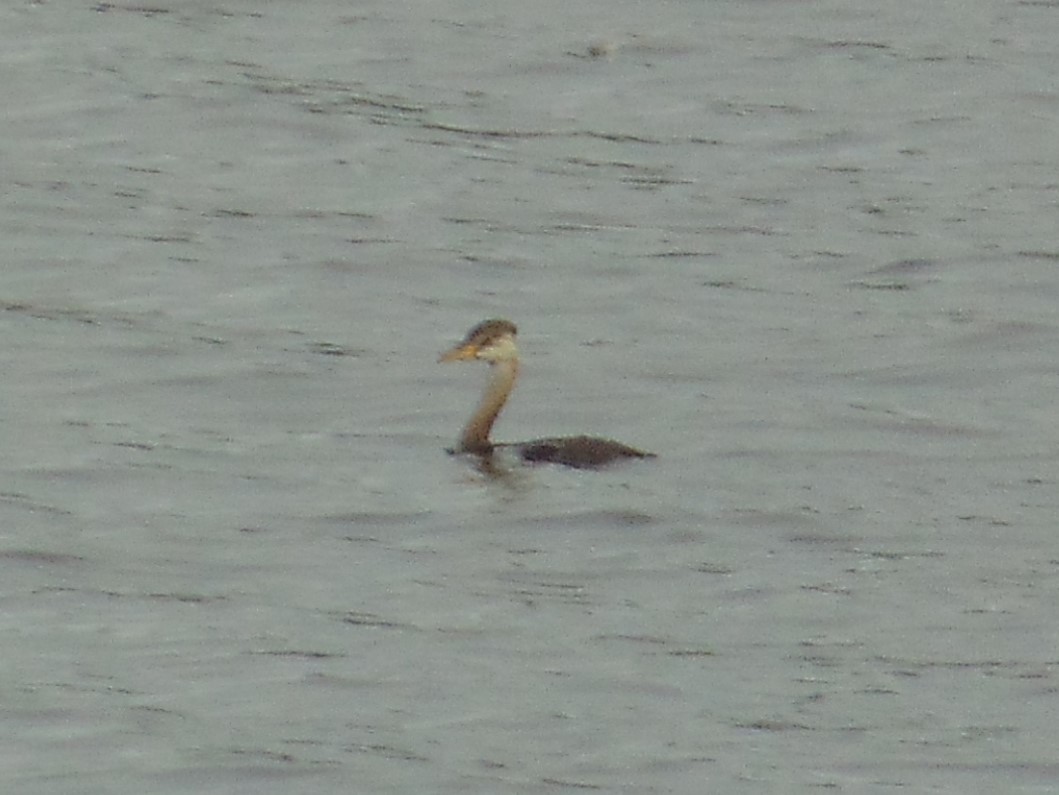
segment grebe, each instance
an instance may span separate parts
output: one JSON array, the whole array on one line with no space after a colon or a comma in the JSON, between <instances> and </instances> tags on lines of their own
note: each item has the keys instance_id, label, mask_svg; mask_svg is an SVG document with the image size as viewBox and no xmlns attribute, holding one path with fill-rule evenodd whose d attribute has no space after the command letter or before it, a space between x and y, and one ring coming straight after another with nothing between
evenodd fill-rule
<instances>
[{"instance_id":1,"label":"grebe","mask_svg":"<svg viewBox=\"0 0 1059 795\"><path fill-rule=\"evenodd\" d=\"M655 457L654 453L648 453L608 439L584 436L549 438L520 443L492 443L489 438L492 427L513 389L519 372L519 358L516 344L517 328L511 321L491 318L480 323L470 330L462 342L439 357L439 362L482 360L490 364L492 374L479 405L463 430L458 447L452 452L488 455L497 447L514 447L524 461L555 463L575 468L597 468L622 459Z\"/></svg>"}]
</instances>

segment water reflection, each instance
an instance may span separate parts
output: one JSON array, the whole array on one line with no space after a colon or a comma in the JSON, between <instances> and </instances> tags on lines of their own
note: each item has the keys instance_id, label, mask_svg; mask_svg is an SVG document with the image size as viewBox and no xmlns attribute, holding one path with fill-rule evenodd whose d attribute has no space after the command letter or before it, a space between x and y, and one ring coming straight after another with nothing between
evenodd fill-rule
<instances>
[{"instance_id":1,"label":"water reflection","mask_svg":"<svg viewBox=\"0 0 1059 795\"><path fill-rule=\"evenodd\" d=\"M447 448L446 452L452 456L460 458L474 468L477 472L490 481L512 488L524 488L527 481L524 465L520 465L518 458L513 458L510 452L505 453L497 450L504 445L497 445L494 449L478 452L458 451L452 448Z\"/></svg>"}]
</instances>

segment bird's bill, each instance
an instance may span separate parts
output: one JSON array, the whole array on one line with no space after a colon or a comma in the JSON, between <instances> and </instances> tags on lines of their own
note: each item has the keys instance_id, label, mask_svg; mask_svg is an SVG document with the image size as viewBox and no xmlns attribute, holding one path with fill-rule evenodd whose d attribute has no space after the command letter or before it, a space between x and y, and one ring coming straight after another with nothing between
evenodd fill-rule
<instances>
[{"instance_id":1,"label":"bird's bill","mask_svg":"<svg viewBox=\"0 0 1059 795\"><path fill-rule=\"evenodd\" d=\"M438 362L442 363L458 361L463 361L475 358L479 349L477 345L471 344L459 345L444 353L439 357Z\"/></svg>"}]
</instances>

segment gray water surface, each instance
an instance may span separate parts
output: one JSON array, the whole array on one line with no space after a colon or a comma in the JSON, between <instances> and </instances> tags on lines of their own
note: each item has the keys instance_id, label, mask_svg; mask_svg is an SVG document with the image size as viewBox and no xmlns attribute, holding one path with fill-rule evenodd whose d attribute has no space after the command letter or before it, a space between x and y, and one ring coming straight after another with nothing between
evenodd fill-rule
<instances>
[{"instance_id":1,"label":"gray water surface","mask_svg":"<svg viewBox=\"0 0 1059 795\"><path fill-rule=\"evenodd\" d=\"M1059 8L1054 3L680 2L156 2L142 3L9 3L0 10L2 391L0 501L0 786L17 793L490 793L1059 792L1058 417ZM484 367L434 363L476 321L500 315L520 324L521 385L496 430L501 440L591 432L657 451L661 457L597 473L509 465L492 474L446 452L478 396Z\"/></svg>"}]
</instances>

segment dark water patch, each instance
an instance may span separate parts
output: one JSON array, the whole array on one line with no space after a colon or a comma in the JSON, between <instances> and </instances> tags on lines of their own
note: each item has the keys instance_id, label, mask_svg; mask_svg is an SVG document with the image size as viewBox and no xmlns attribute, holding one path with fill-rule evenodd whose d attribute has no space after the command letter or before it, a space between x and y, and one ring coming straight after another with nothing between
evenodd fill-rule
<instances>
[{"instance_id":1,"label":"dark water patch","mask_svg":"<svg viewBox=\"0 0 1059 795\"><path fill-rule=\"evenodd\" d=\"M479 217L464 217L449 216L440 218L441 222L475 227L487 232L528 233L528 230L522 230L514 224L503 223L494 219ZM474 261L474 254L463 254L460 261ZM542 230L534 229L533 232L537 234L548 234L550 230L546 228ZM498 261L492 259L486 261Z\"/></svg>"},{"instance_id":2,"label":"dark water patch","mask_svg":"<svg viewBox=\"0 0 1059 795\"><path fill-rule=\"evenodd\" d=\"M113 193L114 197L125 199L137 199L141 200L147 197L149 194L146 189L131 188L127 189L116 189Z\"/></svg>"},{"instance_id":3,"label":"dark water patch","mask_svg":"<svg viewBox=\"0 0 1059 795\"><path fill-rule=\"evenodd\" d=\"M716 564L707 562L691 565L692 570L699 573L724 576L732 574L736 571L729 567L720 564Z\"/></svg>"},{"instance_id":4,"label":"dark water patch","mask_svg":"<svg viewBox=\"0 0 1059 795\"><path fill-rule=\"evenodd\" d=\"M346 242L352 245L392 245L401 242L395 238L371 237L364 236L348 238ZM362 271L362 267L359 263L355 264L346 262L345 265L345 270L351 270L355 268Z\"/></svg>"},{"instance_id":5,"label":"dark water patch","mask_svg":"<svg viewBox=\"0 0 1059 795\"><path fill-rule=\"evenodd\" d=\"M430 512L363 512L351 511L318 516L317 520L330 524L366 526L373 528L380 528L393 527L404 528L417 525L434 514ZM349 536L346 540L354 541L377 540L373 537L357 535Z\"/></svg>"},{"instance_id":6,"label":"dark water patch","mask_svg":"<svg viewBox=\"0 0 1059 795\"><path fill-rule=\"evenodd\" d=\"M397 117L414 117L424 113L428 110L427 106L409 102L400 97L389 95L367 95L347 91L341 98L332 105L335 109L348 111L366 108L373 111L382 111ZM373 116L374 119L379 120L378 116ZM318 111L316 107L310 110Z\"/></svg>"},{"instance_id":7,"label":"dark water patch","mask_svg":"<svg viewBox=\"0 0 1059 795\"><path fill-rule=\"evenodd\" d=\"M130 316L115 314L110 315L88 310L69 308L40 306L19 302L4 303L0 308L4 311L27 316L35 319L57 321L64 321L93 326L99 326L105 323L119 325L125 327L132 327L138 325L138 320Z\"/></svg>"},{"instance_id":8,"label":"dark water patch","mask_svg":"<svg viewBox=\"0 0 1059 795\"><path fill-rule=\"evenodd\" d=\"M800 586L801 590L829 595L847 596L852 596L853 592L851 589L828 582L823 583L804 585Z\"/></svg>"},{"instance_id":9,"label":"dark water patch","mask_svg":"<svg viewBox=\"0 0 1059 795\"><path fill-rule=\"evenodd\" d=\"M472 138L479 138L509 140L535 139L555 136L559 134L553 131L545 130L520 130L512 128L503 129L475 128L438 122L424 122L420 126L424 129L451 133Z\"/></svg>"},{"instance_id":10,"label":"dark water patch","mask_svg":"<svg viewBox=\"0 0 1059 795\"><path fill-rule=\"evenodd\" d=\"M527 525L538 526L584 527L615 526L628 528L649 526L659 522L655 516L635 510L595 510L576 513L568 513L553 515L539 515L524 519L519 522L523 526Z\"/></svg>"},{"instance_id":11,"label":"dark water patch","mask_svg":"<svg viewBox=\"0 0 1059 795\"><path fill-rule=\"evenodd\" d=\"M752 508L735 510L724 515L724 520L740 527L752 527L760 529L782 527L808 527L817 528L816 510L804 505L801 509L795 509L787 511L772 511ZM815 534L804 536L808 538L818 538Z\"/></svg>"},{"instance_id":12,"label":"dark water patch","mask_svg":"<svg viewBox=\"0 0 1059 795\"><path fill-rule=\"evenodd\" d=\"M63 516L71 516L74 514L67 510L45 504L31 498L26 494L15 492L7 492L5 493L0 493L0 503L6 504L33 512L45 512L51 514Z\"/></svg>"},{"instance_id":13,"label":"dark water patch","mask_svg":"<svg viewBox=\"0 0 1059 795\"><path fill-rule=\"evenodd\" d=\"M663 140L644 136L625 133L592 131L583 131L572 134L575 137L583 137L617 143L631 143L650 144L657 145L665 143Z\"/></svg>"},{"instance_id":14,"label":"dark water patch","mask_svg":"<svg viewBox=\"0 0 1059 795\"><path fill-rule=\"evenodd\" d=\"M150 600L188 604L204 604L228 601L228 597L217 595L207 595L184 592L155 592L121 591L105 589L90 589L55 587L39 588L38 593L64 593L77 592L90 596L100 596L107 599L120 600Z\"/></svg>"},{"instance_id":15,"label":"dark water patch","mask_svg":"<svg viewBox=\"0 0 1059 795\"><path fill-rule=\"evenodd\" d=\"M767 288L751 286L741 281L729 279L716 279L703 282L701 286L713 289L724 289L759 293L764 292L768 292Z\"/></svg>"},{"instance_id":16,"label":"dark water patch","mask_svg":"<svg viewBox=\"0 0 1059 795\"><path fill-rule=\"evenodd\" d=\"M316 115L342 115L366 117L372 124L408 126L415 123L429 110L427 106L397 95L371 92L362 84L336 80L298 80L268 74L258 65L229 61L228 65L241 70L241 76L253 90L265 96L294 100L295 107L300 111Z\"/></svg>"},{"instance_id":17,"label":"dark water patch","mask_svg":"<svg viewBox=\"0 0 1059 795\"><path fill-rule=\"evenodd\" d=\"M621 48L621 43L614 41L606 40L592 43L584 50L567 50L564 54L575 58L586 59L612 58Z\"/></svg>"},{"instance_id":18,"label":"dark water patch","mask_svg":"<svg viewBox=\"0 0 1059 795\"><path fill-rule=\"evenodd\" d=\"M580 157L565 158L562 162L575 168L554 169L550 168L539 169L539 173L557 173L567 175L574 174L615 172L619 182L640 189L661 187L671 185L692 184L694 180L672 176L672 169L668 167L649 166L638 163L623 161L592 160Z\"/></svg>"},{"instance_id":19,"label":"dark water patch","mask_svg":"<svg viewBox=\"0 0 1059 795\"><path fill-rule=\"evenodd\" d=\"M788 538L789 543L800 544L815 547L825 547L830 548L845 549L859 541L863 540L861 537L849 535L829 535L822 533L799 533Z\"/></svg>"},{"instance_id":20,"label":"dark water patch","mask_svg":"<svg viewBox=\"0 0 1059 795\"><path fill-rule=\"evenodd\" d=\"M630 186L633 190L646 191L654 191L669 186L683 184L689 184L689 181L668 177L626 177L621 179L621 182Z\"/></svg>"},{"instance_id":21,"label":"dark water patch","mask_svg":"<svg viewBox=\"0 0 1059 795\"><path fill-rule=\"evenodd\" d=\"M840 251L824 249L816 249L811 252L812 256L833 260L848 260L850 257L850 253L845 251Z\"/></svg>"},{"instance_id":22,"label":"dark water patch","mask_svg":"<svg viewBox=\"0 0 1059 795\"><path fill-rule=\"evenodd\" d=\"M530 605L546 602L583 606L591 602L586 585L582 583L554 579L549 581L532 574L519 574L499 578L508 587L507 591L508 595Z\"/></svg>"},{"instance_id":23,"label":"dark water patch","mask_svg":"<svg viewBox=\"0 0 1059 795\"><path fill-rule=\"evenodd\" d=\"M850 403L849 408L868 414L862 419L858 419L858 425L873 428L914 434L931 438L953 437L970 439L982 436L984 432L977 428L938 421L927 417L915 416L893 409L861 403Z\"/></svg>"},{"instance_id":24,"label":"dark water patch","mask_svg":"<svg viewBox=\"0 0 1059 795\"><path fill-rule=\"evenodd\" d=\"M413 114L424 113L429 108L425 105L408 101L399 95L366 92L362 83L326 79L316 80L294 80L267 74L257 65L229 61L229 65L237 68L246 67L242 76L251 82L254 88L263 94L300 97L311 96L319 97L333 95L332 107L365 108ZM318 111L321 106L308 106L309 111Z\"/></svg>"},{"instance_id":25,"label":"dark water patch","mask_svg":"<svg viewBox=\"0 0 1059 795\"><path fill-rule=\"evenodd\" d=\"M702 231L707 234L724 234L751 235L767 237L778 236L790 236L789 232L779 230L775 228L752 225L733 225L724 224L705 227Z\"/></svg>"},{"instance_id":26,"label":"dark water patch","mask_svg":"<svg viewBox=\"0 0 1059 795\"><path fill-rule=\"evenodd\" d=\"M379 220L377 215L366 212L339 210L323 210L310 208L298 210L290 213L289 217L293 218L313 220L341 219L368 222L375 222ZM337 161L341 165L346 165L348 161Z\"/></svg>"},{"instance_id":27,"label":"dark water patch","mask_svg":"<svg viewBox=\"0 0 1059 795\"><path fill-rule=\"evenodd\" d=\"M975 117L968 115L936 115L918 119L913 119L909 122L911 126L931 126L939 124L948 125L958 125L975 121Z\"/></svg>"},{"instance_id":28,"label":"dark water patch","mask_svg":"<svg viewBox=\"0 0 1059 795\"><path fill-rule=\"evenodd\" d=\"M367 352L362 349L349 349L337 343L333 343L324 341L310 342L307 347L311 354L328 356L343 357L355 357L360 356Z\"/></svg>"},{"instance_id":29,"label":"dark water patch","mask_svg":"<svg viewBox=\"0 0 1059 795\"><path fill-rule=\"evenodd\" d=\"M858 49L881 50L893 50L892 45L886 43L862 40L836 40L832 41L821 41L815 45L827 49Z\"/></svg>"},{"instance_id":30,"label":"dark water patch","mask_svg":"<svg viewBox=\"0 0 1059 795\"><path fill-rule=\"evenodd\" d=\"M892 667L891 673L898 676L917 677L935 670L958 671L973 671L989 676L997 676L1016 679L1030 679L1051 678L1055 675L1050 672L1059 666L1059 659L1026 661L990 659L980 660L918 660L885 656L874 657L875 662ZM1046 672L1044 678L1039 674Z\"/></svg>"},{"instance_id":31,"label":"dark water patch","mask_svg":"<svg viewBox=\"0 0 1059 795\"><path fill-rule=\"evenodd\" d=\"M196 238L193 233L189 233L163 235L159 234L145 235L127 235L128 239L141 240L152 243L180 243L184 244L196 242Z\"/></svg>"},{"instance_id":32,"label":"dark water patch","mask_svg":"<svg viewBox=\"0 0 1059 795\"><path fill-rule=\"evenodd\" d=\"M249 219L258 217L258 214L253 211L231 208L218 208L211 211L207 211L202 214L206 217L221 218Z\"/></svg>"},{"instance_id":33,"label":"dark water patch","mask_svg":"<svg viewBox=\"0 0 1059 795\"><path fill-rule=\"evenodd\" d=\"M617 229L632 229L632 225L603 222L598 223L559 223L543 227L542 230L545 234L563 234L572 232L593 233L604 231L611 231Z\"/></svg>"},{"instance_id":34,"label":"dark water patch","mask_svg":"<svg viewBox=\"0 0 1059 795\"><path fill-rule=\"evenodd\" d=\"M885 281L879 282L856 281L850 283L850 287L856 289L876 290L897 292L913 290L913 286L906 282Z\"/></svg>"},{"instance_id":35,"label":"dark water patch","mask_svg":"<svg viewBox=\"0 0 1059 795\"><path fill-rule=\"evenodd\" d=\"M103 2L105 3L98 3L92 7L92 10L99 13L107 13L115 11L132 13L149 17L165 15L172 13L171 9L159 6L155 6L132 4L120 4Z\"/></svg>"},{"instance_id":36,"label":"dark water patch","mask_svg":"<svg viewBox=\"0 0 1059 795\"><path fill-rule=\"evenodd\" d=\"M786 199L770 196L739 196L738 200L744 204L754 206L777 207L787 206L790 202Z\"/></svg>"},{"instance_id":37,"label":"dark water patch","mask_svg":"<svg viewBox=\"0 0 1059 795\"><path fill-rule=\"evenodd\" d=\"M798 655L791 655L790 659L819 668L836 668L844 663L843 659L837 655L803 653ZM796 681L806 682L807 681L811 683L815 681L815 677L811 679L800 678Z\"/></svg>"},{"instance_id":38,"label":"dark water patch","mask_svg":"<svg viewBox=\"0 0 1059 795\"><path fill-rule=\"evenodd\" d=\"M734 115L740 117L752 115L777 113L785 116L792 115L803 115L812 113L811 109L797 105L781 103L759 103L724 101L726 102L715 103L720 115Z\"/></svg>"},{"instance_id":39,"label":"dark water patch","mask_svg":"<svg viewBox=\"0 0 1059 795\"><path fill-rule=\"evenodd\" d=\"M1027 321L1004 321L969 327L968 332L960 337L957 342L960 347L977 349L985 345L995 345L1007 349L1018 343L1028 347L1037 343L1032 338L1036 336L1051 338L1056 334L1056 325Z\"/></svg>"},{"instance_id":40,"label":"dark water patch","mask_svg":"<svg viewBox=\"0 0 1059 795\"><path fill-rule=\"evenodd\" d=\"M251 651L250 654L258 656L286 657L312 660L331 659L338 659L343 658L347 655L338 653L302 650L285 649L279 650Z\"/></svg>"},{"instance_id":41,"label":"dark water patch","mask_svg":"<svg viewBox=\"0 0 1059 795\"><path fill-rule=\"evenodd\" d=\"M1019 674L1014 678L1026 680L1051 680L1054 676L1053 672L1046 667L1041 668L1036 670L1029 670ZM1052 692L1059 692L1052 688Z\"/></svg>"},{"instance_id":42,"label":"dark water patch","mask_svg":"<svg viewBox=\"0 0 1059 795\"><path fill-rule=\"evenodd\" d=\"M927 273L935 271L941 266L937 260L911 258L897 261L868 271L868 277L850 282L850 288L899 292L912 290L923 284L935 281L923 278Z\"/></svg>"},{"instance_id":43,"label":"dark water patch","mask_svg":"<svg viewBox=\"0 0 1059 795\"><path fill-rule=\"evenodd\" d=\"M666 250L668 251L655 252L644 255L648 258L659 259L701 259L710 258L718 256L717 252L693 250Z\"/></svg>"},{"instance_id":44,"label":"dark water patch","mask_svg":"<svg viewBox=\"0 0 1059 795\"><path fill-rule=\"evenodd\" d=\"M1059 260L1059 250L1052 251L1040 250L1021 250L1016 252L1016 255L1021 257L1033 259L1040 259L1052 261L1056 261Z\"/></svg>"},{"instance_id":45,"label":"dark water patch","mask_svg":"<svg viewBox=\"0 0 1059 795\"><path fill-rule=\"evenodd\" d=\"M363 744L350 747L350 751L357 752L379 756L389 759L404 761L419 762L430 762L430 758L414 752L407 749L387 744Z\"/></svg>"},{"instance_id":46,"label":"dark water patch","mask_svg":"<svg viewBox=\"0 0 1059 795\"><path fill-rule=\"evenodd\" d=\"M977 524L983 524L990 527L1011 527L1013 523L1008 520L1003 519L993 516L983 516L974 514L956 515L956 520L967 522L973 522Z\"/></svg>"},{"instance_id":47,"label":"dark water patch","mask_svg":"<svg viewBox=\"0 0 1059 795\"><path fill-rule=\"evenodd\" d=\"M594 640L603 641L612 641L631 642L636 644L659 645L664 645L670 642L670 639L660 636L636 634L610 633L595 636Z\"/></svg>"},{"instance_id":48,"label":"dark water patch","mask_svg":"<svg viewBox=\"0 0 1059 795\"><path fill-rule=\"evenodd\" d=\"M677 527L667 530L663 538L666 542L673 544L687 544L700 545L704 543L708 543L708 533L699 527L684 526L686 527ZM696 523L700 521L700 517L693 517L686 520L691 523ZM676 516L670 521L677 521Z\"/></svg>"},{"instance_id":49,"label":"dark water patch","mask_svg":"<svg viewBox=\"0 0 1059 795\"><path fill-rule=\"evenodd\" d=\"M351 611L331 613L332 615L343 623L358 627L386 629L414 629L412 625L383 618L373 613Z\"/></svg>"},{"instance_id":50,"label":"dark water patch","mask_svg":"<svg viewBox=\"0 0 1059 795\"><path fill-rule=\"evenodd\" d=\"M870 558L895 561L916 558L941 558L945 557L946 553L935 550L902 550L898 551L884 550L865 550L858 547L854 547L848 550L852 554L861 555Z\"/></svg>"},{"instance_id":51,"label":"dark water patch","mask_svg":"<svg viewBox=\"0 0 1059 795\"><path fill-rule=\"evenodd\" d=\"M113 443L113 446L118 447L138 450L143 451L155 451L159 446L157 443L147 442L119 441Z\"/></svg>"},{"instance_id":52,"label":"dark water patch","mask_svg":"<svg viewBox=\"0 0 1059 795\"><path fill-rule=\"evenodd\" d=\"M583 167L585 170L610 169L614 169L620 171L644 171L650 169L640 164L624 161L590 159L579 156L565 158L561 162Z\"/></svg>"},{"instance_id":53,"label":"dark water patch","mask_svg":"<svg viewBox=\"0 0 1059 795\"><path fill-rule=\"evenodd\" d=\"M936 270L939 266L939 262L935 260L914 258L912 259L904 259L870 270L869 274L873 275L882 274L890 275L893 274L921 274L927 271Z\"/></svg>"},{"instance_id":54,"label":"dark water patch","mask_svg":"<svg viewBox=\"0 0 1059 795\"><path fill-rule=\"evenodd\" d=\"M743 722L735 722L731 725L737 729L773 732L800 731L810 731L815 730L811 726L797 722L766 719L760 719L755 721Z\"/></svg>"},{"instance_id":55,"label":"dark water patch","mask_svg":"<svg viewBox=\"0 0 1059 795\"><path fill-rule=\"evenodd\" d=\"M346 676L323 670L318 670L307 674L303 679L307 684L316 687L345 690L353 688L374 687L378 684L377 680L370 676L361 677L351 676ZM346 657L349 655L343 654L339 657Z\"/></svg>"},{"instance_id":56,"label":"dark water patch","mask_svg":"<svg viewBox=\"0 0 1059 795\"><path fill-rule=\"evenodd\" d=\"M844 641L837 641L803 640L798 645L803 648L810 648L814 649L823 648L839 649L860 648L863 644L857 641L846 640Z\"/></svg>"},{"instance_id":57,"label":"dark water patch","mask_svg":"<svg viewBox=\"0 0 1059 795\"><path fill-rule=\"evenodd\" d=\"M597 791L605 789L605 786L593 784L587 782L549 777L545 777L540 780L542 784L549 787L557 787L573 789Z\"/></svg>"},{"instance_id":58,"label":"dark water patch","mask_svg":"<svg viewBox=\"0 0 1059 795\"><path fill-rule=\"evenodd\" d=\"M166 602L172 602L186 604L208 604L218 602L224 602L228 601L228 597L224 596L199 594L184 592L154 592L145 594L148 599ZM121 594L121 596L136 596L136 594Z\"/></svg>"},{"instance_id":59,"label":"dark water patch","mask_svg":"<svg viewBox=\"0 0 1059 795\"><path fill-rule=\"evenodd\" d=\"M279 763L285 765L304 764L315 764L310 760L306 760L290 752L259 748L236 748L226 749L229 755L239 758L252 757L267 763ZM225 773L229 775L235 775L240 782L247 780L260 779L273 780L278 772L274 767L263 768L259 767L236 769L225 766ZM304 771L286 770L281 773L293 775L298 775Z\"/></svg>"},{"instance_id":60,"label":"dark water patch","mask_svg":"<svg viewBox=\"0 0 1059 795\"><path fill-rule=\"evenodd\" d=\"M23 549L0 550L0 561L4 560L22 563L27 563L35 566L44 565L71 565L85 562L86 558L76 555L39 550Z\"/></svg>"},{"instance_id":61,"label":"dark water patch","mask_svg":"<svg viewBox=\"0 0 1059 795\"><path fill-rule=\"evenodd\" d=\"M460 261L466 262L478 265L483 265L494 268L506 268L520 265L522 263L507 259L501 259L489 256L484 256L477 254L464 254L459 257Z\"/></svg>"},{"instance_id":62,"label":"dark water patch","mask_svg":"<svg viewBox=\"0 0 1059 795\"><path fill-rule=\"evenodd\" d=\"M712 657L717 655L714 651L708 649L684 648L671 650L666 651L667 656L675 657L690 658Z\"/></svg>"}]
</instances>

